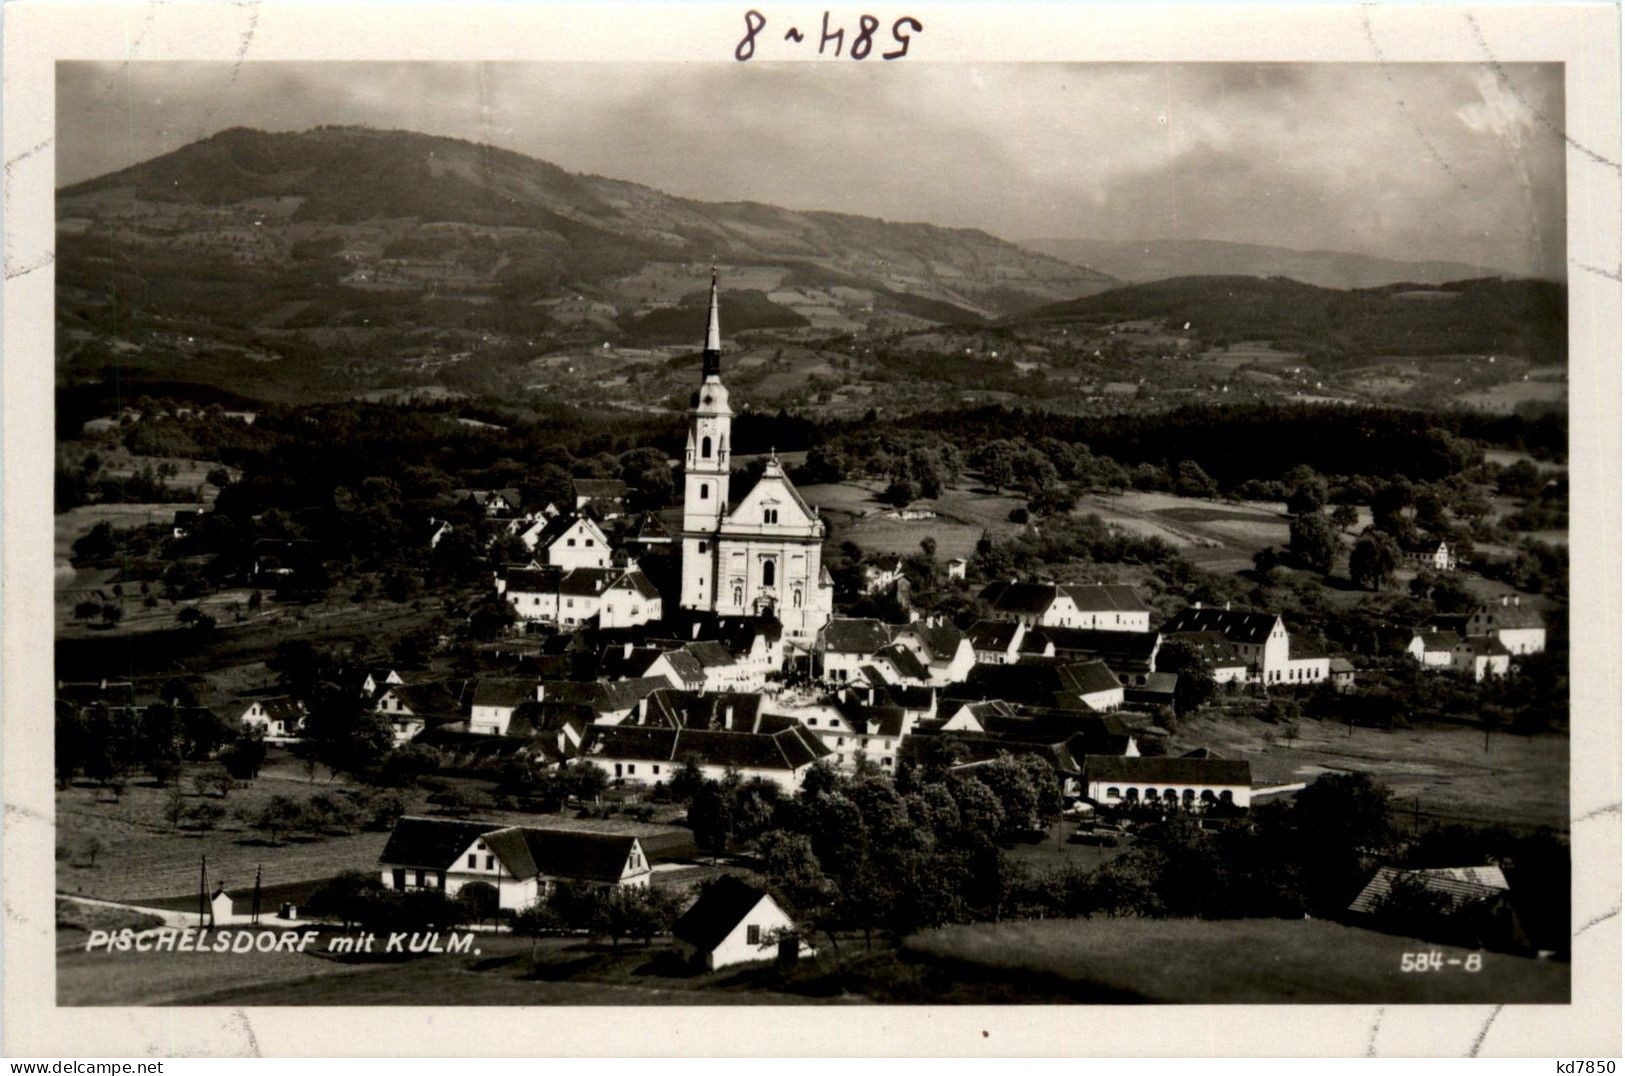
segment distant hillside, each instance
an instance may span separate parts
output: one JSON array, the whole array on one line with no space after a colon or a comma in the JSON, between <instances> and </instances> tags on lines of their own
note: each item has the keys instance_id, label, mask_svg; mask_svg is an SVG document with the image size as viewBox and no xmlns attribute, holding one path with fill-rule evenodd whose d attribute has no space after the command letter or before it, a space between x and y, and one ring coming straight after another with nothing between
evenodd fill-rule
<instances>
[{"instance_id":1,"label":"distant hillside","mask_svg":"<svg viewBox=\"0 0 1625 1076\"><path fill-rule=\"evenodd\" d=\"M1406 283L1353 291L1321 288L1291 280L1232 276L1197 276L1133 285L1031 310L1006 320L1010 326L1097 324L1148 319L1158 320L1211 346L1243 340L1262 341L1315 358L1489 354L1514 355L1538 364L1564 364L1567 352L1566 287L1549 281L1484 279L1453 282L1429 289Z\"/></svg>"},{"instance_id":2,"label":"distant hillside","mask_svg":"<svg viewBox=\"0 0 1625 1076\"><path fill-rule=\"evenodd\" d=\"M1429 284L1501 274L1495 268L1451 262L1395 260L1337 251L1305 251L1281 247L1205 240L1162 240L1124 241L1054 238L1022 239L1022 245L1134 284L1180 276L1231 276L1284 277L1322 287L1346 289L1375 287L1402 282Z\"/></svg>"}]
</instances>

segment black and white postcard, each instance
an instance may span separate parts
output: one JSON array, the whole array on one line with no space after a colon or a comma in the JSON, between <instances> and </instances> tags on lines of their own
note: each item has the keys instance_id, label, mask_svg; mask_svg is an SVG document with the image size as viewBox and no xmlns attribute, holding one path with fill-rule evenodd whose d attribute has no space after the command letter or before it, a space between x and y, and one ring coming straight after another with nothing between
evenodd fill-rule
<instances>
[{"instance_id":1,"label":"black and white postcard","mask_svg":"<svg viewBox=\"0 0 1625 1076\"><path fill-rule=\"evenodd\" d=\"M1617 7L1493 7L463 6L152 5L13 7L6 42L5 637L7 1016L17 1053L616 1053L1617 1054L1619 947L1619 166ZM397 1007L456 1008L459 1027L499 1027L493 1007L528 1009L524 1025L455 1040Z\"/></svg>"}]
</instances>

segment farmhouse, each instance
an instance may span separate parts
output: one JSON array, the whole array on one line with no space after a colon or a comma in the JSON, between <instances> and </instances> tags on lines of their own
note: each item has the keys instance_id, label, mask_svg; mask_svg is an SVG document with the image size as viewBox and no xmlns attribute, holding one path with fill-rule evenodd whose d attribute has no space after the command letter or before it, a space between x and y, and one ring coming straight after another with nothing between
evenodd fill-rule
<instances>
[{"instance_id":1,"label":"farmhouse","mask_svg":"<svg viewBox=\"0 0 1625 1076\"><path fill-rule=\"evenodd\" d=\"M484 883L496 889L501 909L520 910L545 897L559 880L609 886L648 886L651 869L640 843L634 836L521 826L503 826L481 821L434 819L406 816L398 821L379 859L383 885L398 892L433 888L453 897L469 883Z\"/></svg>"},{"instance_id":2,"label":"farmhouse","mask_svg":"<svg viewBox=\"0 0 1625 1076\"><path fill-rule=\"evenodd\" d=\"M904 575L902 558L893 556L879 558L863 565L861 590L862 594L871 595L884 593L895 588Z\"/></svg>"},{"instance_id":3,"label":"farmhouse","mask_svg":"<svg viewBox=\"0 0 1625 1076\"><path fill-rule=\"evenodd\" d=\"M759 695L693 696L686 693L662 692L659 700L652 698L640 724L592 725L583 740L580 757L592 762L612 778L648 785L666 781L692 757L706 778L721 780L732 770L747 780L758 776L792 792L812 765L829 754L828 749L792 718L762 712Z\"/></svg>"},{"instance_id":4,"label":"farmhouse","mask_svg":"<svg viewBox=\"0 0 1625 1076\"><path fill-rule=\"evenodd\" d=\"M1172 617L1160 628L1167 641L1177 640L1191 645L1208 658L1215 682L1243 682L1294 686L1321 682L1329 675L1329 657L1318 653L1293 655L1291 641L1281 618L1275 614L1234 611L1228 608L1205 608L1199 602Z\"/></svg>"},{"instance_id":5,"label":"farmhouse","mask_svg":"<svg viewBox=\"0 0 1625 1076\"><path fill-rule=\"evenodd\" d=\"M1124 700L1124 686L1104 663L1097 661L1072 663L1051 659L1030 659L1015 665L977 664L964 683L946 688L946 695L958 699L1002 699L1010 702L1072 710L1106 711L1122 707Z\"/></svg>"},{"instance_id":6,"label":"farmhouse","mask_svg":"<svg viewBox=\"0 0 1625 1076\"><path fill-rule=\"evenodd\" d=\"M588 511L601 520L613 520L625 513L626 483L619 479L597 479L579 478L572 481L574 508L577 512Z\"/></svg>"},{"instance_id":7,"label":"farmhouse","mask_svg":"<svg viewBox=\"0 0 1625 1076\"><path fill-rule=\"evenodd\" d=\"M499 735L506 735L515 710L527 701L540 701L540 685L533 679L499 678L481 678L474 687L469 722L469 732Z\"/></svg>"},{"instance_id":8,"label":"farmhouse","mask_svg":"<svg viewBox=\"0 0 1625 1076\"><path fill-rule=\"evenodd\" d=\"M1503 677L1510 671L1511 657L1507 649L1496 637L1489 635L1470 635L1465 637L1446 632L1420 632L1413 636L1407 650L1424 668L1433 669L1447 668L1471 675L1475 682L1480 682L1489 677Z\"/></svg>"},{"instance_id":9,"label":"farmhouse","mask_svg":"<svg viewBox=\"0 0 1625 1076\"><path fill-rule=\"evenodd\" d=\"M1133 632L1051 627L1038 629L1032 633L1053 643L1055 657L1070 660L1096 660L1104 662L1112 671L1126 682L1132 677L1145 675L1153 671L1162 640L1160 632L1142 631Z\"/></svg>"},{"instance_id":10,"label":"farmhouse","mask_svg":"<svg viewBox=\"0 0 1625 1076\"><path fill-rule=\"evenodd\" d=\"M823 679L837 683L842 683L857 679L863 666L868 663L868 656L891 643L891 634L884 623L876 619L833 618L825 625L819 634L816 650L819 657Z\"/></svg>"},{"instance_id":11,"label":"farmhouse","mask_svg":"<svg viewBox=\"0 0 1625 1076\"><path fill-rule=\"evenodd\" d=\"M929 620L921 620L891 629L894 644L907 648L928 668L927 681L931 686L941 686L963 680L977 660L975 649L966 635L950 623L936 618Z\"/></svg>"},{"instance_id":12,"label":"farmhouse","mask_svg":"<svg viewBox=\"0 0 1625 1076\"><path fill-rule=\"evenodd\" d=\"M603 531L591 518L578 514L569 514L538 522L519 536L528 549L540 556L543 564L568 569L610 567L611 544Z\"/></svg>"},{"instance_id":13,"label":"farmhouse","mask_svg":"<svg viewBox=\"0 0 1625 1076\"><path fill-rule=\"evenodd\" d=\"M1213 758L1104 756L1090 755L1083 760L1085 796L1094 803L1107 806L1158 801L1163 805L1199 809L1221 803L1243 808L1250 805L1251 771L1249 762Z\"/></svg>"},{"instance_id":14,"label":"farmhouse","mask_svg":"<svg viewBox=\"0 0 1625 1076\"><path fill-rule=\"evenodd\" d=\"M389 719L397 742L408 741L429 726L457 723L460 719L461 704L457 695L453 694L444 684L398 685L387 685L377 697L374 708Z\"/></svg>"},{"instance_id":15,"label":"farmhouse","mask_svg":"<svg viewBox=\"0 0 1625 1076\"><path fill-rule=\"evenodd\" d=\"M1013 580L991 584L978 595L992 619L1021 622L1028 627L1052 627L1141 632L1150 630L1150 611L1131 587L1116 585L1022 583Z\"/></svg>"},{"instance_id":16,"label":"farmhouse","mask_svg":"<svg viewBox=\"0 0 1625 1076\"><path fill-rule=\"evenodd\" d=\"M1469 636L1492 635L1512 656L1543 652L1546 647L1547 634L1544 619L1538 611L1521 605L1521 598L1516 595L1503 595L1498 603L1487 603L1476 608L1468 618L1466 632Z\"/></svg>"},{"instance_id":17,"label":"farmhouse","mask_svg":"<svg viewBox=\"0 0 1625 1076\"><path fill-rule=\"evenodd\" d=\"M265 736L271 738L282 738L296 736L307 714L303 704L287 696L248 700L238 713L238 720L242 723L257 729Z\"/></svg>"},{"instance_id":18,"label":"farmhouse","mask_svg":"<svg viewBox=\"0 0 1625 1076\"><path fill-rule=\"evenodd\" d=\"M982 620L972 626L968 633L977 662L988 664L1012 664L1026 657L1052 657L1056 654L1054 643L1044 634L1029 631L1027 625L1019 620L1009 621Z\"/></svg>"},{"instance_id":19,"label":"farmhouse","mask_svg":"<svg viewBox=\"0 0 1625 1076\"><path fill-rule=\"evenodd\" d=\"M1455 548L1446 540L1422 540L1405 544L1401 551L1404 565L1417 570L1433 570L1443 572L1454 572L1458 565L1458 557Z\"/></svg>"},{"instance_id":20,"label":"farmhouse","mask_svg":"<svg viewBox=\"0 0 1625 1076\"><path fill-rule=\"evenodd\" d=\"M707 971L742 963L771 959L792 959L815 954L815 948L794 934L795 924L768 893L727 874L706 886L697 900L673 925L673 935L681 943L686 961Z\"/></svg>"},{"instance_id":21,"label":"farmhouse","mask_svg":"<svg viewBox=\"0 0 1625 1076\"><path fill-rule=\"evenodd\" d=\"M566 631L593 625L606 628L640 625L660 619L663 610L659 591L636 566L626 568L548 567L510 569L496 580L496 591L511 604L520 619L552 624Z\"/></svg>"}]
</instances>

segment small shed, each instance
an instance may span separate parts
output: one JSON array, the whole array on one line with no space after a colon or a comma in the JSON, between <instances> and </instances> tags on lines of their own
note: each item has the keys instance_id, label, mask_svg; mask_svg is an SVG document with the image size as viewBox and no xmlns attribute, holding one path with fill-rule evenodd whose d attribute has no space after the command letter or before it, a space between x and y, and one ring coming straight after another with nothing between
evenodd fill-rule
<instances>
[{"instance_id":1,"label":"small shed","mask_svg":"<svg viewBox=\"0 0 1625 1076\"><path fill-rule=\"evenodd\" d=\"M233 900L224 890L223 885L218 887L208 903L208 925L212 928L232 921L234 904Z\"/></svg>"}]
</instances>

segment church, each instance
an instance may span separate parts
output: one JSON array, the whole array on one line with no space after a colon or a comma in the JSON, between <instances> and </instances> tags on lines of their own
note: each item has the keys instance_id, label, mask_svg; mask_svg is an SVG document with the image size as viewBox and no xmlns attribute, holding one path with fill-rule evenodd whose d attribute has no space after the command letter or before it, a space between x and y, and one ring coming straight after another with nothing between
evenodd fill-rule
<instances>
[{"instance_id":1,"label":"church","mask_svg":"<svg viewBox=\"0 0 1625 1076\"><path fill-rule=\"evenodd\" d=\"M702 363L702 383L691 398L690 426L685 455L681 607L727 615L774 614L784 627L786 640L809 647L833 614L833 583L821 560L826 525L795 489L775 454L769 459L759 480L738 503L729 509L731 411L728 391L721 379L721 342L716 275L714 271Z\"/></svg>"}]
</instances>

